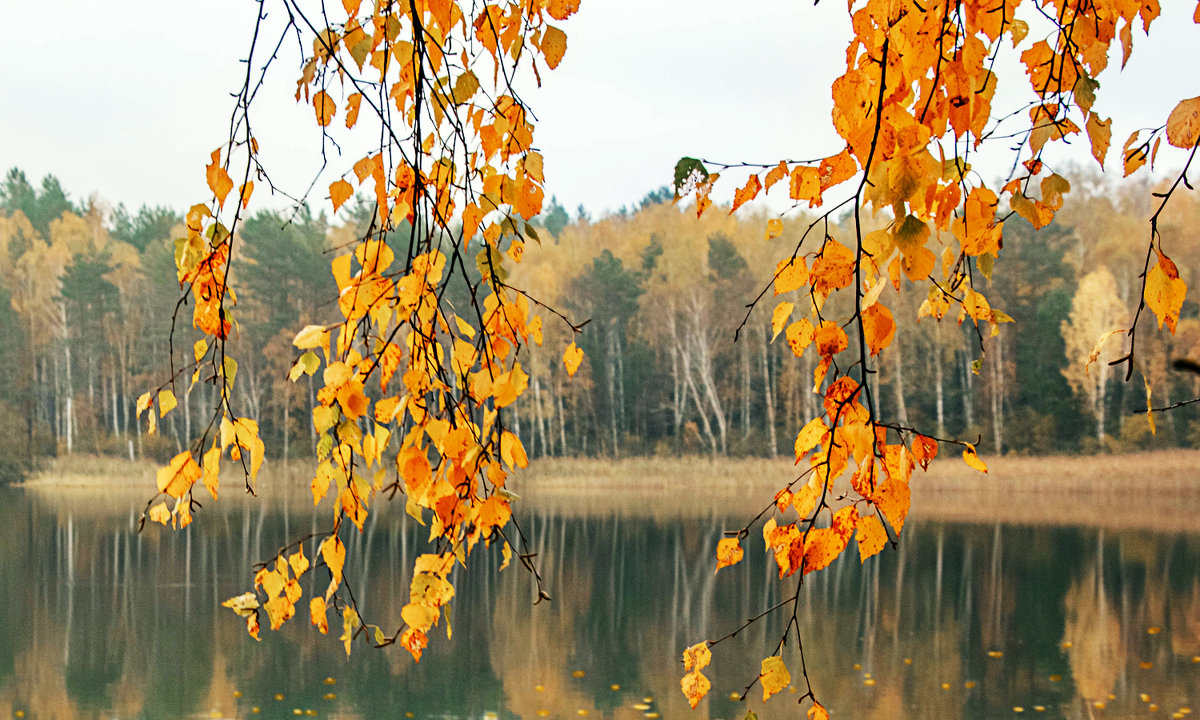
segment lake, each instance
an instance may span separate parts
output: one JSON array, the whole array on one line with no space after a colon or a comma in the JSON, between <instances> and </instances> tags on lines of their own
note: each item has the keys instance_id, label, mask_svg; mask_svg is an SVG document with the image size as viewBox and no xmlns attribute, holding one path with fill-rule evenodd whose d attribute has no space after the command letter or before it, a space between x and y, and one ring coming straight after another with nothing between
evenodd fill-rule
<instances>
[{"instance_id":1,"label":"lake","mask_svg":"<svg viewBox=\"0 0 1200 720\"><path fill-rule=\"evenodd\" d=\"M308 625L306 609L277 633L264 627L259 643L220 601L250 589L252 564L296 536L324 528L328 509L313 509L299 496L282 503L229 500L205 508L191 527L178 533L155 525L135 532L147 494L0 490L0 610L0 716L33 718L318 717L363 718L681 718L741 720L749 706L762 718L802 716L794 700L805 692L791 641L784 653L794 686L764 705L756 684L747 703L731 700L756 678L761 658L772 653L787 618L775 614L713 649L710 697L692 712L679 690L682 648L726 634L749 617L791 595L796 578L778 581L753 530L743 563L714 575L714 549L723 529L740 527L748 519L699 502L693 511L663 499L671 511L582 510L521 500L517 512L554 600L533 606L534 585L518 563L499 573L499 554L477 556L469 571L455 570L450 640L442 623L418 665L398 646L378 651L360 640L348 660L334 628L324 637ZM825 571L806 578L798 612L807 667L818 697L837 718L1095 718L1146 715L1185 718L1200 689L1200 536L1173 532L946 522L910 521L898 545L861 565L853 549ZM379 504L363 533L348 538L347 575L367 621L398 627L414 554L424 551L427 531L405 516L402 503ZM323 571L304 576L305 596L322 579Z\"/></svg>"}]
</instances>

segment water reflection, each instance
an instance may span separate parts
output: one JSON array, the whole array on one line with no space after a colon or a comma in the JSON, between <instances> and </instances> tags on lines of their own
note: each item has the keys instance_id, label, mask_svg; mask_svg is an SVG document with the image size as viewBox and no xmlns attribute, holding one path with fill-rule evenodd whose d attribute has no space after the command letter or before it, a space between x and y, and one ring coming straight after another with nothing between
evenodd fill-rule
<instances>
[{"instance_id":1,"label":"water reflection","mask_svg":"<svg viewBox=\"0 0 1200 720\"><path fill-rule=\"evenodd\" d=\"M525 506L523 522L555 600L533 607L534 584L519 568L497 572L498 557L454 578L459 592L446 625L417 665L402 650L375 651L360 645L348 661L336 639L315 634L300 617L256 644L219 600L245 590L250 565L295 535L318 527L318 516L300 501L287 512L269 511L266 504L229 504L210 510L188 530L133 532L139 499L65 500L6 490L0 496L0 608L0 717L78 718L237 717L274 717L460 717L649 717L741 718L747 705L730 699L747 685L783 629L783 616L761 622L715 650L711 697L692 713L678 689L681 648L704 637L715 638L789 593L754 546L741 566L713 575L712 553L724 525L738 522L709 514L691 518L570 517ZM799 613L807 665L822 701L840 718L1010 718L1016 708L1068 719L1179 711L1194 701L1200 674L1200 548L1194 536L1065 528L927 524L910 525L899 547L861 565L849 555L803 585ZM364 533L348 538L352 586L370 622L398 626L413 556L426 532L397 510L373 515ZM796 715L786 697L761 706L757 686L749 703L764 718ZM305 576L306 592L323 589L324 578ZM795 671L800 663L790 644L784 656Z\"/></svg>"}]
</instances>

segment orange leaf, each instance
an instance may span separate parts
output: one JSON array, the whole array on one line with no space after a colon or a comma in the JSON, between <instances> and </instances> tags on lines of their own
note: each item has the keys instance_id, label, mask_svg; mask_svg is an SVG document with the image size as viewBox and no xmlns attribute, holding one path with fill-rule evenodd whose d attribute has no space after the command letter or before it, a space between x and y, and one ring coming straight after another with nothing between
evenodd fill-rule
<instances>
[{"instance_id":1,"label":"orange leaf","mask_svg":"<svg viewBox=\"0 0 1200 720\"><path fill-rule=\"evenodd\" d=\"M1091 112L1085 127L1091 146L1093 155L1103 168L1106 155L1111 139L1111 118L1103 121L1095 112Z\"/></svg>"},{"instance_id":2,"label":"orange leaf","mask_svg":"<svg viewBox=\"0 0 1200 720\"><path fill-rule=\"evenodd\" d=\"M354 190L350 183L343 179L338 179L329 186L330 197L332 201L334 214L353 194Z\"/></svg>"},{"instance_id":3,"label":"orange leaf","mask_svg":"<svg viewBox=\"0 0 1200 720\"><path fill-rule=\"evenodd\" d=\"M830 527L810 530L804 544L804 574L824 569L845 550L856 527L859 517L857 509L854 505L849 505L835 513Z\"/></svg>"},{"instance_id":4,"label":"orange leaf","mask_svg":"<svg viewBox=\"0 0 1200 720\"><path fill-rule=\"evenodd\" d=\"M922 468L927 470L930 463L936 456L938 451L938 445L937 441L931 438L919 434L913 436L912 445L912 453L915 460Z\"/></svg>"},{"instance_id":5,"label":"orange leaf","mask_svg":"<svg viewBox=\"0 0 1200 720\"><path fill-rule=\"evenodd\" d=\"M248 181L240 187L239 192L241 199L243 209L247 209L254 186L254 181Z\"/></svg>"},{"instance_id":6,"label":"orange leaf","mask_svg":"<svg viewBox=\"0 0 1200 720\"><path fill-rule=\"evenodd\" d=\"M741 561L744 555L744 551L741 547L738 538L724 538L718 542L717 551L717 570L726 567L734 565Z\"/></svg>"},{"instance_id":7,"label":"orange leaf","mask_svg":"<svg viewBox=\"0 0 1200 720\"><path fill-rule=\"evenodd\" d=\"M211 162L206 168L206 178L209 187L222 206L228 194L233 188L234 184L225 169L220 166L220 148L211 154Z\"/></svg>"},{"instance_id":8,"label":"orange leaf","mask_svg":"<svg viewBox=\"0 0 1200 720\"><path fill-rule=\"evenodd\" d=\"M802 429L797 436L795 443L795 455L798 460L811 450L821 443L828 433L828 428L825 424L823 418L817 417L809 421Z\"/></svg>"},{"instance_id":9,"label":"orange leaf","mask_svg":"<svg viewBox=\"0 0 1200 720\"><path fill-rule=\"evenodd\" d=\"M886 544L888 537L885 529L877 514L861 518L859 522L856 536L860 557L860 563L881 551Z\"/></svg>"},{"instance_id":10,"label":"orange leaf","mask_svg":"<svg viewBox=\"0 0 1200 720\"><path fill-rule=\"evenodd\" d=\"M345 123L347 129L352 129L356 123L360 109L361 103L363 96L357 92L350 95L347 101L347 109Z\"/></svg>"},{"instance_id":11,"label":"orange leaf","mask_svg":"<svg viewBox=\"0 0 1200 720\"><path fill-rule=\"evenodd\" d=\"M157 473L157 483L159 491L176 498L180 498L184 496L195 482L201 477L202 471L190 452L185 451L176 455L167 466L159 469Z\"/></svg>"},{"instance_id":12,"label":"orange leaf","mask_svg":"<svg viewBox=\"0 0 1200 720\"><path fill-rule=\"evenodd\" d=\"M794 304L790 302L784 301L779 303L773 312L772 321L772 342L783 329L794 308Z\"/></svg>"},{"instance_id":13,"label":"orange leaf","mask_svg":"<svg viewBox=\"0 0 1200 720\"><path fill-rule=\"evenodd\" d=\"M707 641L692 646L684 650L683 655L683 659L685 670L694 671L699 671L711 663L711 652Z\"/></svg>"},{"instance_id":14,"label":"orange leaf","mask_svg":"<svg viewBox=\"0 0 1200 720\"><path fill-rule=\"evenodd\" d=\"M767 228L765 234L765 239L770 240L780 236L783 232L783 224L781 220L777 218L768 219Z\"/></svg>"},{"instance_id":15,"label":"orange leaf","mask_svg":"<svg viewBox=\"0 0 1200 720\"><path fill-rule=\"evenodd\" d=\"M774 294L777 295L795 290L807 284L809 274L804 259L799 257L789 258L779 261L774 279Z\"/></svg>"},{"instance_id":16,"label":"orange leaf","mask_svg":"<svg viewBox=\"0 0 1200 720\"><path fill-rule=\"evenodd\" d=\"M762 660L761 666L760 679L763 689L763 700L766 701L771 696L785 689L791 682L791 676L782 658L778 656L772 656Z\"/></svg>"},{"instance_id":17,"label":"orange leaf","mask_svg":"<svg viewBox=\"0 0 1200 720\"><path fill-rule=\"evenodd\" d=\"M705 676L698 671L693 671L683 676L681 680L681 688L692 709L694 709L705 696L711 688L711 683Z\"/></svg>"},{"instance_id":18,"label":"orange leaf","mask_svg":"<svg viewBox=\"0 0 1200 720\"><path fill-rule=\"evenodd\" d=\"M808 720L829 720L830 716L828 712L824 706L814 700L813 706L808 710L807 715Z\"/></svg>"},{"instance_id":19,"label":"orange leaf","mask_svg":"<svg viewBox=\"0 0 1200 720\"><path fill-rule=\"evenodd\" d=\"M730 215L745 203L755 198L762 188L758 175L751 175L744 186L735 192L734 201L730 211Z\"/></svg>"},{"instance_id":20,"label":"orange leaf","mask_svg":"<svg viewBox=\"0 0 1200 720\"><path fill-rule=\"evenodd\" d=\"M1158 261L1147 273L1145 281L1144 297L1148 306L1154 311L1160 328L1165 324L1170 332L1174 335L1183 302L1186 296L1187 283L1179 277L1178 269L1172 260L1157 250Z\"/></svg>"},{"instance_id":21,"label":"orange leaf","mask_svg":"<svg viewBox=\"0 0 1200 720\"><path fill-rule=\"evenodd\" d=\"M335 115L337 110L336 103L330 95L323 90L316 93L313 97L313 104L318 124L323 127L328 126Z\"/></svg>"},{"instance_id":22,"label":"orange leaf","mask_svg":"<svg viewBox=\"0 0 1200 720\"><path fill-rule=\"evenodd\" d=\"M1169 143L1177 148L1189 149L1196 145L1200 135L1200 97L1182 100L1173 110L1168 117L1167 126L1167 138Z\"/></svg>"},{"instance_id":23,"label":"orange leaf","mask_svg":"<svg viewBox=\"0 0 1200 720\"><path fill-rule=\"evenodd\" d=\"M552 69L556 68L561 61L565 53L567 45L567 39L565 33L561 30L552 26L547 25L541 41L541 50L548 66Z\"/></svg>"},{"instance_id":24,"label":"orange leaf","mask_svg":"<svg viewBox=\"0 0 1200 720\"><path fill-rule=\"evenodd\" d=\"M340 583L342 576L342 571L345 560L345 546L336 535L332 535L323 541L320 547L320 553L326 564L332 576L334 582Z\"/></svg>"},{"instance_id":25,"label":"orange leaf","mask_svg":"<svg viewBox=\"0 0 1200 720\"><path fill-rule=\"evenodd\" d=\"M327 634L328 630L327 607L325 599L320 596L314 596L310 601L310 621L312 625L317 627L321 634Z\"/></svg>"},{"instance_id":26,"label":"orange leaf","mask_svg":"<svg viewBox=\"0 0 1200 720\"><path fill-rule=\"evenodd\" d=\"M895 335L896 327L891 311L885 306L879 303L875 303L862 312L863 329L870 352L872 356L876 355L890 344Z\"/></svg>"},{"instance_id":27,"label":"orange leaf","mask_svg":"<svg viewBox=\"0 0 1200 720\"><path fill-rule=\"evenodd\" d=\"M583 359L583 350L573 341L566 349L563 356L563 362L569 376L572 377L578 369Z\"/></svg>"}]
</instances>

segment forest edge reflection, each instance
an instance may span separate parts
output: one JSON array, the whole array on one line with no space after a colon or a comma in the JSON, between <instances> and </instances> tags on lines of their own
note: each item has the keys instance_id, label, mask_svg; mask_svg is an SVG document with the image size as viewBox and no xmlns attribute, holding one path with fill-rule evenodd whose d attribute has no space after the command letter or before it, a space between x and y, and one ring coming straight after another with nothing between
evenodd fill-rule
<instances>
[{"instance_id":1,"label":"forest edge reflection","mask_svg":"<svg viewBox=\"0 0 1200 720\"><path fill-rule=\"evenodd\" d=\"M556 597L549 607L531 608L528 576L491 567L463 575L452 618L455 638L417 664L391 653L362 650L347 663L338 643L301 627L256 645L217 606L250 564L325 513L301 486L254 503L222 501L185 532L132 533L141 495L89 490L4 492L4 629L0 708L34 717L153 717L216 713L223 717L280 716L311 710L324 717L394 717L402 707L416 716L576 717L579 710L601 717L741 718L746 708L728 697L744 685L748 658L779 629L765 624L716 661L714 693L696 713L688 710L677 686L679 649L697 636L715 636L778 598L780 588L762 553L751 551L745 566L713 575L712 550L724 526L746 521L730 499L703 492L625 507L605 500L622 492L597 492L595 498L566 497L531 483L519 504ZM1193 535L1106 529L938 523L915 520L898 548L862 565L844 559L807 583L803 596L806 650L830 707L843 717L1011 718L1013 708L1049 708L1061 717L1093 717L1099 704L1123 713L1155 704L1172 713L1193 701L1200 669L1200 554ZM422 530L396 506L352 538L351 555L377 582L357 590L383 621L398 611L411 555L421 550ZM793 713L792 703L780 699L756 710L764 719ZM1139 516L1127 500L1110 505L1109 515Z\"/></svg>"}]
</instances>

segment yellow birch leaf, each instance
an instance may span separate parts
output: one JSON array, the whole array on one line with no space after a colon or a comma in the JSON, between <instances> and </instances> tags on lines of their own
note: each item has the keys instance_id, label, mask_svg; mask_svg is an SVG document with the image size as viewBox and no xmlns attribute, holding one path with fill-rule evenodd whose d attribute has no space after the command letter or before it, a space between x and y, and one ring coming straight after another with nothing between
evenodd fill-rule
<instances>
[{"instance_id":1,"label":"yellow birch leaf","mask_svg":"<svg viewBox=\"0 0 1200 720\"><path fill-rule=\"evenodd\" d=\"M1166 129L1168 142L1173 146L1185 149L1191 149L1200 138L1200 97L1182 100L1172 111L1168 118Z\"/></svg>"},{"instance_id":2,"label":"yellow birch leaf","mask_svg":"<svg viewBox=\"0 0 1200 720\"><path fill-rule=\"evenodd\" d=\"M821 443L828 431L828 427L825 424L823 418L817 417L811 420L802 428L797 437L795 443L795 456L798 460Z\"/></svg>"},{"instance_id":3,"label":"yellow birch leaf","mask_svg":"<svg viewBox=\"0 0 1200 720\"><path fill-rule=\"evenodd\" d=\"M745 203L755 198L762 188L761 182L757 174L750 176L744 186L735 192L733 204L729 212L732 214Z\"/></svg>"},{"instance_id":4,"label":"yellow birch leaf","mask_svg":"<svg viewBox=\"0 0 1200 720\"><path fill-rule=\"evenodd\" d=\"M313 597L310 601L310 623L317 628L323 634L328 634L327 605L325 599L319 595Z\"/></svg>"},{"instance_id":5,"label":"yellow birch leaf","mask_svg":"<svg viewBox=\"0 0 1200 720\"><path fill-rule=\"evenodd\" d=\"M765 234L765 239L770 240L782 235L784 228L782 220L777 218L773 218L767 221L767 228Z\"/></svg>"},{"instance_id":6,"label":"yellow birch leaf","mask_svg":"<svg viewBox=\"0 0 1200 720\"><path fill-rule=\"evenodd\" d=\"M775 339L785 326L794 308L794 304L790 302L784 301L778 304L773 313L772 320L772 341Z\"/></svg>"},{"instance_id":7,"label":"yellow birch leaf","mask_svg":"<svg viewBox=\"0 0 1200 720\"><path fill-rule=\"evenodd\" d=\"M254 182L251 180L239 187L239 196L240 196L243 209L247 208L254 189Z\"/></svg>"},{"instance_id":8,"label":"yellow birch leaf","mask_svg":"<svg viewBox=\"0 0 1200 720\"><path fill-rule=\"evenodd\" d=\"M566 349L563 356L563 362L569 376L573 377L575 373L578 369L583 359L583 350L573 341Z\"/></svg>"},{"instance_id":9,"label":"yellow birch leaf","mask_svg":"<svg viewBox=\"0 0 1200 720\"><path fill-rule=\"evenodd\" d=\"M320 547L320 553L328 568L335 582L340 583L345 559L345 546L336 535L331 535L323 541Z\"/></svg>"},{"instance_id":10,"label":"yellow birch leaf","mask_svg":"<svg viewBox=\"0 0 1200 720\"><path fill-rule=\"evenodd\" d=\"M303 548L301 545L296 552L289 556L287 561L292 571L295 578L300 578L309 567L310 563L303 553Z\"/></svg>"},{"instance_id":11,"label":"yellow birch leaf","mask_svg":"<svg viewBox=\"0 0 1200 720\"><path fill-rule=\"evenodd\" d=\"M829 720L830 716L826 708L818 702L814 701L813 706L808 710L807 715L808 720Z\"/></svg>"},{"instance_id":12,"label":"yellow birch leaf","mask_svg":"<svg viewBox=\"0 0 1200 720\"><path fill-rule=\"evenodd\" d=\"M711 663L711 653L708 642L706 641L691 646L684 650L683 655L683 659L685 670L694 671L699 671Z\"/></svg>"},{"instance_id":13,"label":"yellow birch leaf","mask_svg":"<svg viewBox=\"0 0 1200 720\"><path fill-rule=\"evenodd\" d=\"M741 561L744 555L744 551L737 537L721 539L718 543L717 550L717 568L718 572L722 568L734 565Z\"/></svg>"},{"instance_id":14,"label":"yellow birch leaf","mask_svg":"<svg viewBox=\"0 0 1200 720\"><path fill-rule=\"evenodd\" d=\"M786 258L778 263L774 281L774 294L777 295L795 290L807 284L809 273L803 258L798 257L794 258Z\"/></svg>"},{"instance_id":15,"label":"yellow birch leaf","mask_svg":"<svg viewBox=\"0 0 1200 720\"><path fill-rule=\"evenodd\" d=\"M323 127L328 126L335 115L337 110L336 103L329 94L323 90L316 93L313 97L313 104L318 124Z\"/></svg>"},{"instance_id":16,"label":"yellow birch leaf","mask_svg":"<svg viewBox=\"0 0 1200 720\"><path fill-rule=\"evenodd\" d=\"M763 701L786 688L791 682L791 675L781 657L777 656L772 656L762 660L761 666L760 679L763 689Z\"/></svg>"},{"instance_id":17,"label":"yellow birch leaf","mask_svg":"<svg viewBox=\"0 0 1200 720\"><path fill-rule=\"evenodd\" d=\"M505 541L502 548L502 562L499 568L502 571L508 567L513 556L512 548L509 543Z\"/></svg>"},{"instance_id":18,"label":"yellow birch leaf","mask_svg":"<svg viewBox=\"0 0 1200 720\"><path fill-rule=\"evenodd\" d=\"M203 455L203 484L210 493L214 500L218 500L219 474L219 465L222 452L220 448L212 447Z\"/></svg>"},{"instance_id":19,"label":"yellow birch leaf","mask_svg":"<svg viewBox=\"0 0 1200 720\"><path fill-rule=\"evenodd\" d=\"M981 472L986 474L988 471L986 464L978 457L975 447L971 444L967 444L963 452L963 457L968 466Z\"/></svg>"},{"instance_id":20,"label":"yellow birch leaf","mask_svg":"<svg viewBox=\"0 0 1200 720\"><path fill-rule=\"evenodd\" d=\"M1145 282L1144 297L1147 304L1155 313L1160 330L1165 323L1170 333L1174 334L1187 289L1187 284L1179 275L1177 267L1167 256L1156 250L1159 260L1147 273Z\"/></svg>"},{"instance_id":21,"label":"yellow birch leaf","mask_svg":"<svg viewBox=\"0 0 1200 720\"><path fill-rule=\"evenodd\" d=\"M177 406L177 400L172 390L163 390L158 393L159 413L160 417L164 417L169 412Z\"/></svg>"},{"instance_id":22,"label":"yellow birch leaf","mask_svg":"<svg viewBox=\"0 0 1200 720\"><path fill-rule=\"evenodd\" d=\"M171 514L165 502L161 502L151 508L148 513L148 516L151 521L166 525L169 523Z\"/></svg>"},{"instance_id":23,"label":"yellow birch leaf","mask_svg":"<svg viewBox=\"0 0 1200 720\"><path fill-rule=\"evenodd\" d=\"M343 641L347 657L349 657L351 650L351 645L356 629L360 626L361 622L358 614L354 608L347 604L343 609L343 633L339 639Z\"/></svg>"},{"instance_id":24,"label":"yellow birch leaf","mask_svg":"<svg viewBox=\"0 0 1200 720\"><path fill-rule=\"evenodd\" d=\"M334 212L336 214L341 206L353 195L353 186L344 179L339 179L330 184L329 190Z\"/></svg>"},{"instance_id":25,"label":"yellow birch leaf","mask_svg":"<svg viewBox=\"0 0 1200 720\"><path fill-rule=\"evenodd\" d=\"M835 513L830 527L810 530L805 538L803 550L804 556L804 574L824 569L845 550L856 527L859 517L856 506L850 505Z\"/></svg>"},{"instance_id":26,"label":"yellow birch leaf","mask_svg":"<svg viewBox=\"0 0 1200 720\"><path fill-rule=\"evenodd\" d=\"M698 671L693 671L684 675L681 680L681 688L692 709L695 709L699 703L706 695L711 688L711 684L707 677L702 674Z\"/></svg>"},{"instance_id":27,"label":"yellow birch leaf","mask_svg":"<svg viewBox=\"0 0 1200 720\"><path fill-rule=\"evenodd\" d=\"M528 458L524 448L517 436L508 431L504 431L501 436L500 440L501 444L500 452L502 461L511 469L516 468L524 468L528 466Z\"/></svg>"},{"instance_id":28,"label":"yellow birch leaf","mask_svg":"<svg viewBox=\"0 0 1200 720\"><path fill-rule=\"evenodd\" d=\"M869 515L859 520L856 537L860 555L860 563L881 551L887 542L887 533L882 523L877 515Z\"/></svg>"},{"instance_id":29,"label":"yellow birch leaf","mask_svg":"<svg viewBox=\"0 0 1200 720\"><path fill-rule=\"evenodd\" d=\"M359 93L355 92L348 97L347 102L347 110L345 120L345 125L347 129L352 129L355 125L357 121L363 96Z\"/></svg>"},{"instance_id":30,"label":"yellow birch leaf","mask_svg":"<svg viewBox=\"0 0 1200 720\"><path fill-rule=\"evenodd\" d=\"M1093 155L1103 169L1105 159L1111 140L1111 118L1103 121L1095 112L1091 112L1085 127L1089 138Z\"/></svg>"},{"instance_id":31,"label":"yellow birch leaf","mask_svg":"<svg viewBox=\"0 0 1200 720\"><path fill-rule=\"evenodd\" d=\"M565 53L567 45L567 39L565 33L561 30L552 26L547 25L541 41L541 50L548 66L552 69L556 68L562 59Z\"/></svg>"},{"instance_id":32,"label":"yellow birch leaf","mask_svg":"<svg viewBox=\"0 0 1200 720\"><path fill-rule=\"evenodd\" d=\"M308 325L299 332L295 337L292 344L299 349L304 349L323 348L328 346L328 332L324 326L316 325Z\"/></svg>"},{"instance_id":33,"label":"yellow birch leaf","mask_svg":"<svg viewBox=\"0 0 1200 720\"><path fill-rule=\"evenodd\" d=\"M253 592L246 592L244 594L230 598L222 602L222 606L232 609L238 616L245 617L253 614L261 606L257 597Z\"/></svg>"},{"instance_id":34,"label":"yellow birch leaf","mask_svg":"<svg viewBox=\"0 0 1200 720\"><path fill-rule=\"evenodd\" d=\"M202 471L190 453L185 451L176 455L167 466L159 469L157 473L157 484L159 491L176 498L180 498L185 495L195 481L201 477Z\"/></svg>"},{"instance_id":35,"label":"yellow birch leaf","mask_svg":"<svg viewBox=\"0 0 1200 720\"><path fill-rule=\"evenodd\" d=\"M233 187L233 183L225 169L220 166L220 148L211 153L211 162L206 168L206 177L208 185L222 207L226 197Z\"/></svg>"}]
</instances>

